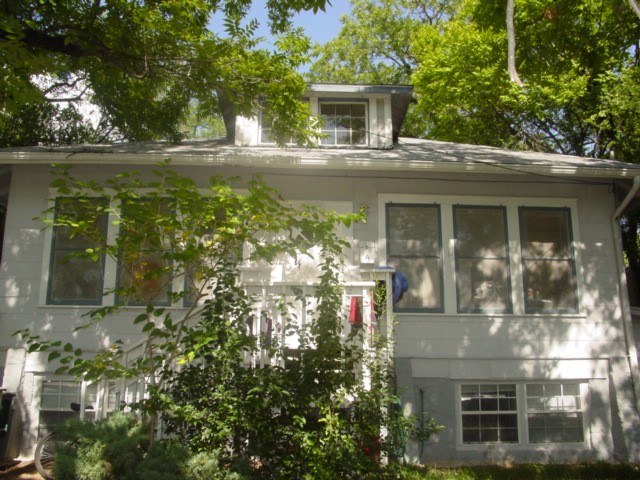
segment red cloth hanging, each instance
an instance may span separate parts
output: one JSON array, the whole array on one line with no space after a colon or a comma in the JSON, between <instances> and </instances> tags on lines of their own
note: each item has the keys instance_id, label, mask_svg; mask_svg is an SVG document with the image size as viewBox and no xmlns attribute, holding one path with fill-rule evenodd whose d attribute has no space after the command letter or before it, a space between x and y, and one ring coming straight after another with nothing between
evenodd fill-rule
<instances>
[{"instance_id":1,"label":"red cloth hanging","mask_svg":"<svg viewBox=\"0 0 640 480\"><path fill-rule=\"evenodd\" d=\"M362 309L362 298L357 296L352 296L350 302L349 321L352 326L361 326L363 322Z\"/></svg>"}]
</instances>

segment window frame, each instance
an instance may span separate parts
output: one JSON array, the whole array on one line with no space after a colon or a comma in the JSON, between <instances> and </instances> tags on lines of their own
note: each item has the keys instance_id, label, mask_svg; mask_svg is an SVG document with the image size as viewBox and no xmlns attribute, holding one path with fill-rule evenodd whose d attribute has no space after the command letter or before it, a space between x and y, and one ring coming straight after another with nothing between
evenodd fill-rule
<instances>
[{"instance_id":1,"label":"window frame","mask_svg":"<svg viewBox=\"0 0 640 480\"><path fill-rule=\"evenodd\" d=\"M550 207L528 206L520 206L518 209L518 224L520 232L521 266L522 266L523 288L525 295L524 301L525 313L529 314L544 313L561 313L573 314L578 312L579 308L578 281L576 262L575 245L572 221L572 213L570 208L566 207ZM530 259L541 260L547 262L560 260L570 262L570 269L572 278L573 307L563 308L541 308L531 307L526 297L529 287L529 272L526 266L526 262ZM523 219L523 214L525 211L552 212L566 212L567 218L566 226L568 230L568 257L527 257L525 254L525 225Z\"/></svg>"},{"instance_id":2,"label":"window frame","mask_svg":"<svg viewBox=\"0 0 640 480\"><path fill-rule=\"evenodd\" d=\"M322 120L323 116L321 112L323 105L363 105L365 110L364 113L364 143L338 143L338 134L339 130L334 129L335 137L334 143L323 143L326 138L322 136L318 138L318 146L325 148L365 148L369 147L371 143L370 134L370 110L369 99L339 98L328 98L320 97L317 102L317 118ZM319 127L319 133L322 135L326 129L324 124ZM351 140L354 131L351 127L348 131Z\"/></svg>"},{"instance_id":3,"label":"window frame","mask_svg":"<svg viewBox=\"0 0 640 480\"><path fill-rule=\"evenodd\" d=\"M458 313L490 313L509 314L513 313L511 266L511 261L508 230L507 208L502 205L477 205L457 204L453 205L452 216L455 243L454 252L456 288L456 304ZM463 307L461 304L461 283L460 262L462 259L503 260L505 263L505 267L506 279L505 277L506 290L505 307L501 308ZM495 257L463 256L459 255L459 224L457 221L457 213L461 209L494 210L500 211L503 223L503 233L505 257Z\"/></svg>"},{"instance_id":4,"label":"window frame","mask_svg":"<svg viewBox=\"0 0 640 480\"><path fill-rule=\"evenodd\" d=\"M462 442L465 445L479 445L490 444L511 445L520 443L521 435L519 426L518 397L518 389L516 383L496 382L484 382L480 383L462 383L459 388L460 396L459 400L460 408L460 419ZM469 418L478 417L478 423L477 428L479 437L481 437L483 431L495 431L499 438L502 431L505 435L510 430L514 430L506 425L500 425L500 417L511 417L515 417L515 441L464 441L465 434L465 430L473 430L470 428L465 429L465 417ZM464 387L475 387L479 394L477 398L478 409L467 409L463 408L463 391ZM482 417L496 417L497 427L482 427ZM488 387L492 388L496 391L496 395L492 395L482 396L483 387ZM508 396L500 397L501 390L513 392L513 396ZM491 403L495 401L496 408L487 408L483 407L483 403ZM515 408L502 408L502 403L507 403L511 407L515 406ZM507 400L503 402L501 400Z\"/></svg>"},{"instance_id":5,"label":"window frame","mask_svg":"<svg viewBox=\"0 0 640 480\"><path fill-rule=\"evenodd\" d=\"M587 402L589 395L589 381L585 379L571 379L549 380L542 379L530 380L504 380L500 379L486 380L470 379L466 380L458 380L455 385L456 411L455 427L456 431L456 442L459 449L464 450L485 450L488 446L497 445L504 449L535 448L547 448L551 446L558 448L581 448L588 444L589 438L589 426ZM482 385L515 385L517 413L517 428L518 442L463 442L463 427L462 390L464 386L479 386ZM527 404L527 387L532 385L560 385L564 386L571 385L577 387L580 404L580 409L564 410L568 413L579 413L582 439L578 441L532 442L530 437L528 416L530 411ZM561 413L562 409L556 412Z\"/></svg>"},{"instance_id":6,"label":"window frame","mask_svg":"<svg viewBox=\"0 0 640 480\"><path fill-rule=\"evenodd\" d=\"M528 382L524 386L526 408L524 413L526 418L528 439L529 443L533 445L541 445L562 443L573 444L577 444L584 443L585 439L584 416L584 404L581 393L581 384L574 382ZM579 440L543 441L531 441L531 415L545 416L560 416L577 415L578 422L581 427ZM549 400L553 397L545 393L551 385L559 387L561 392L560 398L564 401L565 398L573 397L577 397L579 401L579 407L571 407L569 406L555 409L551 408L531 408L529 400L536 398ZM529 389L533 386L542 386L544 392L542 396L529 396ZM577 387L578 392L577 395L571 395L565 394L566 388L571 385ZM560 426L563 434L567 431L563 422ZM546 422L544 427L547 428Z\"/></svg>"},{"instance_id":7,"label":"window frame","mask_svg":"<svg viewBox=\"0 0 640 480\"><path fill-rule=\"evenodd\" d=\"M48 305L59 305L66 306L70 305L87 306L99 306L103 304L105 284L106 255L101 253L100 258L97 262L98 266L97 269L100 273L100 277L97 287L97 292L94 298L82 300L74 300L64 299L58 300L53 298L54 283L55 277L54 272L56 263L57 253L66 252L63 256L83 250L80 248L66 248L57 246L58 237L57 232L65 227L58 226L54 226L49 229L50 233L50 240L44 243L49 246L48 251L48 262L44 262L48 265L46 278L45 297L45 303ZM64 200L73 200L74 197L62 196L57 196L53 201L53 211L52 218L55 222L59 213L59 207ZM109 216L106 212L101 221L105 224L102 225L104 237L107 238L109 231ZM106 206L107 199L104 197L96 196L95 201L104 201Z\"/></svg>"},{"instance_id":8,"label":"window frame","mask_svg":"<svg viewBox=\"0 0 640 480\"><path fill-rule=\"evenodd\" d=\"M162 286L162 290L157 299L155 298L146 302L138 300L138 294L139 288L135 277L131 275L127 275L131 284L128 288L133 288L137 294L130 297L122 295L117 291L122 287L124 266L127 264L119 253L116 260L115 303L120 302L128 307L144 307L150 304L156 306L162 306L166 307L171 306L172 302L173 284L175 280L175 273L173 265L169 262L165 262L161 255L151 251L145 250L141 250L140 254L141 266L148 260L153 261L160 257L159 261L163 264L159 268L169 267L169 280L167 284ZM126 210L127 206L120 204L118 207L119 214L126 217ZM131 201L133 202L144 202L148 197L142 192L139 198ZM122 224L120 224L117 229L116 236L128 233L123 233ZM135 268L135 262L130 262L128 267L132 269ZM171 208L171 199L162 197L162 201L167 200ZM162 280L164 274L157 279ZM138 282L146 280L138 278Z\"/></svg>"},{"instance_id":9,"label":"window frame","mask_svg":"<svg viewBox=\"0 0 640 480\"><path fill-rule=\"evenodd\" d=\"M437 278L439 282L439 287L438 306L434 307L411 307L395 306L394 311L401 313L417 313L421 312L432 313L443 313L445 309L445 296L444 265L445 259L443 243L442 214L442 209L441 205L435 204L399 203L395 202L386 204L384 209L385 227L385 239L390 238L390 233L389 210L394 207L405 208L424 208L426 207L435 208L437 216L438 232L438 242L437 257L432 256L426 257L407 256L404 258L423 258L436 259L438 264ZM386 242L386 246L385 251L387 260L391 257L391 242ZM403 272L406 277L407 272Z\"/></svg>"},{"instance_id":10,"label":"window frame","mask_svg":"<svg viewBox=\"0 0 640 480\"><path fill-rule=\"evenodd\" d=\"M69 419L79 419L83 420L86 418L97 419L102 406L101 401L102 391L100 383L79 382L71 377L54 375L50 376L44 375L36 376L37 398L38 426L37 433L39 438L44 434L50 433L49 428L53 428ZM45 396L58 399L58 406L43 405ZM43 422L43 414L57 415L58 419L55 423ZM58 386L58 395L47 393L45 389L47 384ZM71 402L79 404L81 409L77 412L71 409ZM62 387L75 389L73 393L62 394ZM63 397L71 397L69 403L62 403ZM93 396L93 402L90 402L91 396ZM88 409L89 404L94 408Z\"/></svg>"}]
</instances>

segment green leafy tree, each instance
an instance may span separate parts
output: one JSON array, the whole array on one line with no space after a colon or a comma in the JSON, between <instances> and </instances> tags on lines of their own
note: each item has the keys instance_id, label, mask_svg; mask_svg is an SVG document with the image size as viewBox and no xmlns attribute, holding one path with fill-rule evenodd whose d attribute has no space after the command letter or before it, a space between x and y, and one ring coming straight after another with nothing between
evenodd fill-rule
<instances>
[{"instance_id":1,"label":"green leafy tree","mask_svg":"<svg viewBox=\"0 0 640 480\"><path fill-rule=\"evenodd\" d=\"M414 33L424 25L432 26L436 31L456 10L460 0L351 0L351 13L341 17L342 26L338 35L325 45L316 45L314 50L315 60L306 74L307 81L316 82L376 84L408 84L412 82L411 77L420 62L412 49ZM403 136L422 136L427 127L420 115L416 114L413 104L403 125Z\"/></svg>"},{"instance_id":2,"label":"green leafy tree","mask_svg":"<svg viewBox=\"0 0 640 480\"><path fill-rule=\"evenodd\" d=\"M67 167L60 167L55 183L58 199L54 214L47 223L71 236L89 237L95 247L74 254L84 259L98 261L107 254L119 262L120 281L114 290L115 304L91 311L83 328L90 328L132 305L143 308L131 317L132 327L144 341L144 354L124 365L121 341L92 357L70 343L51 341L26 330L17 332L33 351L48 352L49 361L58 363L57 373L72 374L87 380L145 378L148 397L129 406L147 417L152 428L161 417L165 430L193 451L222 452L224 465L252 461L257 478L381 478L390 473L380 463L382 451L395 451L399 432L409 428L411 422L387 407L393 402L393 378L386 337L376 336L371 350L363 348L365 328L343 331L341 275L345 240L337 235L335 226L361 220L363 215L330 213L311 206L293 207L257 178L249 181L246 193L238 193L229 181L213 177L204 193L193 180L162 164L153 170L154 179L145 180L136 172L121 174L103 184L74 178ZM279 305L285 336L297 335L299 346L293 350L276 338L257 336L247 329L247 319L255 313L254 300L239 282L241 265L247 256L250 262L272 262L277 257L306 255L314 251L318 265L318 283L310 297L298 291L281 298ZM104 213L118 220L119 235L107 240L96 226ZM310 320L303 325L291 320L290 302L301 304ZM165 301L184 305L184 309L170 309L159 305ZM251 358L268 358L264 368L256 368Z\"/></svg>"},{"instance_id":3,"label":"green leafy tree","mask_svg":"<svg viewBox=\"0 0 640 480\"><path fill-rule=\"evenodd\" d=\"M181 138L179 126L187 113L189 102L195 99L212 115L220 110L218 91L223 91L238 113L250 113L257 98L261 96L274 118L273 129L277 139L288 139L294 131L298 140L305 141L307 134L307 108L299 100L304 90L304 82L293 70L305 60L309 42L301 33L290 29L290 15L305 9L316 11L325 9L326 0L298 0L266 2L272 33L282 35L273 52L259 47L259 40L253 36L258 22L247 18L251 2L243 0L196 0L185 2L166 0L143 2L131 0L104 1L74 0L7 0L0 7L0 111L8 115L17 113L25 106L63 98L72 101L88 100L99 107L103 118L112 126L112 136L133 140L160 138L176 141Z\"/></svg>"},{"instance_id":4,"label":"green leafy tree","mask_svg":"<svg viewBox=\"0 0 640 480\"><path fill-rule=\"evenodd\" d=\"M514 21L514 60L521 83L512 80L508 71L507 27L505 5L479 0L465 2L460 11L442 29L436 30L428 26L421 28L414 38L414 51L421 63L413 78L420 99L418 110L429 118L428 136L437 139L601 157L607 156L610 150L610 130L603 125L600 113L603 105L602 77L634 63L633 48L637 41L640 25L627 6L619 2L565 0L548 5L533 1L515 2Z\"/></svg>"},{"instance_id":5,"label":"green leafy tree","mask_svg":"<svg viewBox=\"0 0 640 480\"><path fill-rule=\"evenodd\" d=\"M31 146L40 144L49 145L65 145L96 142L101 138L100 129L89 124L73 105L62 108L55 104L47 103L38 103L24 106L18 113L0 112L0 124L4 127L0 128L0 148L10 147Z\"/></svg>"},{"instance_id":6,"label":"green leafy tree","mask_svg":"<svg viewBox=\"0 0 640 480\"><path fill-rule=\"evenodd\" d=\"M184 138L226 138L226 133L224 119L219 115L212 116L202 112L202 110L196 102L192 102L189 106L188 112L179 130L183 133Z\"/></svg>"}]
</instances>

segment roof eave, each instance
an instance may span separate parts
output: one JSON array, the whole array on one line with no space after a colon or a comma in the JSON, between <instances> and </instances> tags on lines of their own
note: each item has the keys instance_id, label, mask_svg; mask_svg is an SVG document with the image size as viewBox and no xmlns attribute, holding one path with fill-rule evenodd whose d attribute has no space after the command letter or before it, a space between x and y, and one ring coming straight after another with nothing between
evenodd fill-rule
<instances>
[{"instance_id":1,"label":"roof eave","mask_svg":"<svg viewBox=\"0 0 640 480\"><path fill-rule=\"evenodd\" d=\"M378 159L366 159L346 156L332 156L314 155L312 150L305 155L257 155L251 152L243 153L165 153L125 153L107 152L103 153L89 152L70 153L54 152L0 152L0 164L93 164L126 165L152 165L168 159L175 165L229 166L279 169L292 168L339 170L392 171L432 172L437 173L467 173L533 175L561 177L570 177L618 179L629 179L640 175L640 169L616 168L562 165L509 164L492 162L474 163L455 163L420 160L386 158Z\"/></svg>"}]
</instances>

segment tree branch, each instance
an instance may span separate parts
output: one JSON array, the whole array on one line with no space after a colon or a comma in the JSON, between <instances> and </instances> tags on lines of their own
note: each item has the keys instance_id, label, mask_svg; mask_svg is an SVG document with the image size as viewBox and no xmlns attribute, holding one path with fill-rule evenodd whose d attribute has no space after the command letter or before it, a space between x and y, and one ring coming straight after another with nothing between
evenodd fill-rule
<instances>
[{"instance_id":1,"label":"tree branch","mask_svg":"<svg viewBox=\"0 0 640 480\"><path fill-rule=\"evenodd\" d=\"M507 0L506 20L506 24L508 44L508 71L510 79L512 82L519 86L524 86L524 84L520 78L516 68L515 51L516 47L514 27L514 4L515 0Z\"/></svg>"},{"instance_id":2,"label":"tree branch","mask_svg":"<svg viewBox=\"0 0 640 480\"><path fill-rule=\"evenodd\" d=\"M630 7L632 8L638 17L639 19L640 17L640 7L636 1L634 0L628 0L629 2Z\"/></svg>"}]
</instances>

